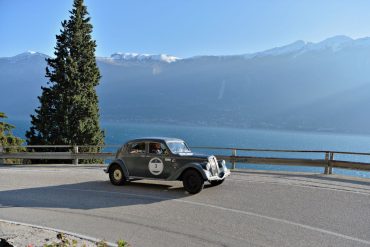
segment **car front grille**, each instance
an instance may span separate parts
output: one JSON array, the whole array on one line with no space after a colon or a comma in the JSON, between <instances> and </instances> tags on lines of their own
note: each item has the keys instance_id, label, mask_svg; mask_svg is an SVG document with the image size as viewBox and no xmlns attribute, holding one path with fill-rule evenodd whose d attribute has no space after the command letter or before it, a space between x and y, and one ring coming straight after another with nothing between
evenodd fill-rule
<instances>
[{"instance_id":1,"label":"car front grille","mask_svg":"<svg viewBox=\"0 0 370 247\"><path fill-rule=\"evenodd\" d=\"M210 169L213 176L218 175L218 165L217 160L215 156L211 156L209 159L209 161L211 169Z\"/></svg>"}]
</instances>

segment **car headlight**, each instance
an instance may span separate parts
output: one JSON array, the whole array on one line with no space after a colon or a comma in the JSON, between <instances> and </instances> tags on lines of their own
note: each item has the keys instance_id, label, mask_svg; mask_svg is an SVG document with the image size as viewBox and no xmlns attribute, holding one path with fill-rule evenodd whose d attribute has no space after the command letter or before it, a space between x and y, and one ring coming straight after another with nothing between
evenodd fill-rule
<instances>
[{"instance_id":1,"label":"car headlight","mask_svg":"<svg viewBox=\"0 0 370 247\"><path fill-rule=\"evenodd\" d=\"M218 167L222 169L224 167L225 167L226 164L225 160L220 160L222 161L218 161Z\"/></svg>"}]
</instances>

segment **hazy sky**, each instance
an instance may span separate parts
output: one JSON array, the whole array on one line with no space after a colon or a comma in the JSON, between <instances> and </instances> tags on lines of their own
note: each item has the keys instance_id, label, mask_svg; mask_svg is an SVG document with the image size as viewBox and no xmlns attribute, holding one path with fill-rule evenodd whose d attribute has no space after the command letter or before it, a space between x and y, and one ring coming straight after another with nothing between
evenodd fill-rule
<instances>
[{"instance_id":1,"label":"hazy sky","mask_svg":"<svg viewBox=\"0 0 370 247\"><path fill-rule=\"evenodd\" d=\"M93 36L97 41L97 56L108 56L116 51L126 52L149 53L164 53L182 57L207 54L240 54L253 52L287 44L300 39L315 42L322 40L328 37L340 34L347 35L354 38L370 36L370 0L364 0L214 0L84 0L92 19L94 30ZM55 44L55 35L59 33L61 21L68 18L68 12L72 7L72 0L0 0L0 57L11 56L29 50L37 51L52 55Z\"/></svg>"}]
</instances>

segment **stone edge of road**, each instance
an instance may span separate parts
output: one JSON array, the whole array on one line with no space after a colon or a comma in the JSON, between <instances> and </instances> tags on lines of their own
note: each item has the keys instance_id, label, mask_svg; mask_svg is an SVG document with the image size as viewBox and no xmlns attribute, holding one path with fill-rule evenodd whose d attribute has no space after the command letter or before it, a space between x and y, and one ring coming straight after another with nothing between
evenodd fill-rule
<instances>
[{"instance_id":1,"label":"stone edge of road","mask_svg":"<svg viewBox=\"0 0 370 247\"><path fill-rule=\"evenodd\" d=\"M101 241L101 239L99 239L89 236L68 231L58 229L54 228L46 227L38 225L31 224L14 221L4 220L5 219L0 219L0 222L17 225L19 225L31 228L36 228L41 230L52 231L58 233L62 233L68 235L88 241L96 243ZM110 247L117 247L117 244L110 242L104 242Z\"/></svg>"}]
</instances>

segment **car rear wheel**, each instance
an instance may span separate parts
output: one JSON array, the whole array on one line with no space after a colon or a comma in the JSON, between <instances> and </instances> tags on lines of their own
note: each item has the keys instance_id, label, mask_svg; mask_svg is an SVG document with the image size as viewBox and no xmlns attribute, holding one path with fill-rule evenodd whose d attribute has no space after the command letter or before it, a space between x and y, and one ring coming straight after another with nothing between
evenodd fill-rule
<instances>
[{"instance_id":1,"label":"car rear wheel","mask_svg":"<svg viewBox=\"0 0 370 247\"><path fill-rule=\"evenodd\" d=\"M119 165L115 165L109 169L109 176L110 180L113 185L123 185L126 181L126 179L122 170L120 166Z\"/></svg>"},{"instance_id":2,"label":"car rear wheel","mask_svg":"<svg viewBox=\"0 0 370 247\"><path fill-rule=\"evenodd\" d=\"M185 172L182 179L183 181L183 185L185 190L191 194L195 194L200 192L203 189L204 185L204 180L202 176L195 170L189 170Z\"/></svg>"},{"instance_id":3,"label":"car rear wheel","mask_svg":"<svg viewBox=\"0 0 370 247\"><path fill-rule=\"evenodd\" d=\"M216 186L222 184L223 183L225 179L221 179L223 180L218 180L210 181L210 183L212 186Z\"/></svg>"}]
</instances>

